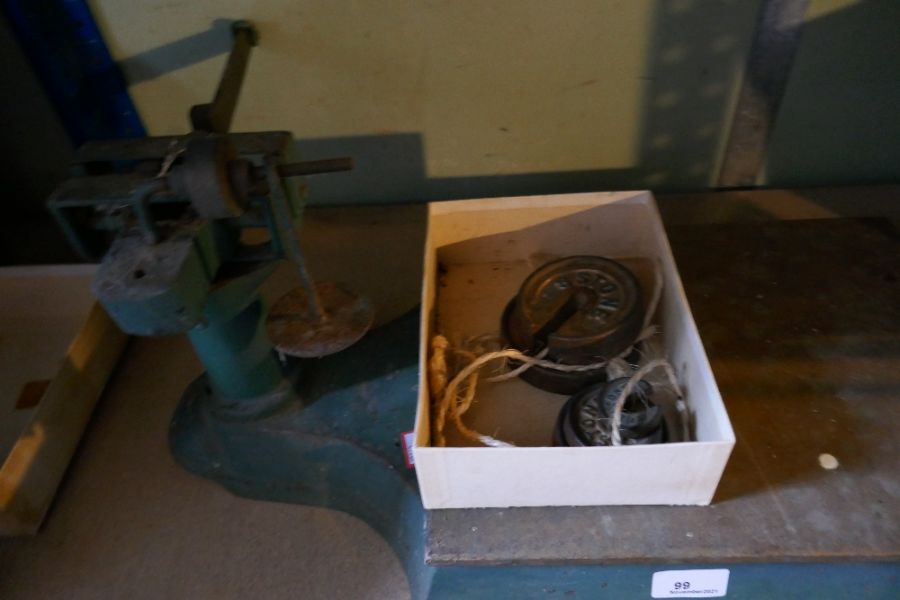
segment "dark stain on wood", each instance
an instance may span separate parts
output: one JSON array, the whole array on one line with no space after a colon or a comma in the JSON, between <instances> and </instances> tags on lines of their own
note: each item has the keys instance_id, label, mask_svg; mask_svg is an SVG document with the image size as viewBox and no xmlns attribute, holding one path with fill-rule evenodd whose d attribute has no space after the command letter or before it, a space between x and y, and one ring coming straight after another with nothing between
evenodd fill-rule
<instances>
[{"instance_id":1,"label":"dark stain on wood","mask_svg":"<svg viewBox=\"0 0 900 600\"><path fill-rule=\"evenodd\" d=\"M25 410L34 408L38 405L50 383L50 380L36 380L25 383L19 395L15 405L15 410Z\"/></svg>"}]
</instances>

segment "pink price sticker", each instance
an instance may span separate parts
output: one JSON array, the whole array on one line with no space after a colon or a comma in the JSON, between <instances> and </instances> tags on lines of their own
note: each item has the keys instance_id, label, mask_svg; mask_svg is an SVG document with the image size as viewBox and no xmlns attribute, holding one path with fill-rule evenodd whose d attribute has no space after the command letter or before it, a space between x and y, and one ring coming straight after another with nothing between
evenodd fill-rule
<instances>
[{"instance_id":1,"label":"pink price sticker","mask_svg":"<svg viewBox=\"0 0 900 600\"><path fill-rule=\"evenodd\" d=\"M414 440L414 431L409 431L401 433L401 443L407 468L412 469L415 465L413 450Z\"/></svg>"}]
</instances>

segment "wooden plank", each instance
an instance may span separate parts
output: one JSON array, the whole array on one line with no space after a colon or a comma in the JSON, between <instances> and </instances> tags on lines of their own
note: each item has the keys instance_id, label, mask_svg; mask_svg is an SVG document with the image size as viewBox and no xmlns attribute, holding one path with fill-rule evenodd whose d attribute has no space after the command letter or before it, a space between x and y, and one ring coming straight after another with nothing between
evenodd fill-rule
<instances>
[{"instance_id":1,"label":"wooden plank","mask_svg":"<svg viewBox=\"0 0 900 600\"><path fill-rule=\"evenodd\" d=\"M95 304L91 309L83 327L70 346L64 361L46 391L27 429L17 441L0 469L0 535L19 535L36 533L47 511L99 397L127 341L127 336L121 332L99 305Z\"/></svg>"},{"instance_id":2,"label":"wooden plank","mask_svg":"<svg viewBox=\"0 0 900 600\"><path fill-rule=\"evenodd\" d=\"M95 269L94 265L52 265L48 266L7 267L0 269L0 386L0 466L33 417L37 406L25 407L20 402L20 397L29 381L51 380L55 375L69 347L81 329L95 301L89 287ZM37 400L44 396L42 390Z\"/></svg>"}]
</instances>

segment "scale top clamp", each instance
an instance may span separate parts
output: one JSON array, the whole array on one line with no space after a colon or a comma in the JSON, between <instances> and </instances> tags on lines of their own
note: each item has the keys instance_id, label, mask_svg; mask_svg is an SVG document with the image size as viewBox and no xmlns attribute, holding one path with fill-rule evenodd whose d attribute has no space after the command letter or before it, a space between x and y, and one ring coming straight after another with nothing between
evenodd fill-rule
<instances>
[{"instance_id":1,"label":"scale top clamp","mask_svg":"<svg viewBox=\"0 0 900 600\"><path fill-rule=\"evenodd\" d=\"M294 263L301 285L277 303L266 328L276 348L284 354L302 357L322 356L342 350L358 340L372 324L372 304L336 283L314 284L306 268L294 230L301 216L306 188L293 177L353 169L353 161L348 158L292 162L293 141L290 132L228 133L251 49L259 42L255 28L245 20L233 24L233 47L213 101L190 108L191 132L186 135L88 142L77 151L73 165L74 177L64 182L53 194L47 204L72 244L85 259L103 258L92 288L98 299L124 332L139 335L162 335L186 332L231 318L253 302L260 286L283 258ZM247 229L266 229L270 241L259 244L243 243L242 232Z\"/></svg>"}]
</instances>

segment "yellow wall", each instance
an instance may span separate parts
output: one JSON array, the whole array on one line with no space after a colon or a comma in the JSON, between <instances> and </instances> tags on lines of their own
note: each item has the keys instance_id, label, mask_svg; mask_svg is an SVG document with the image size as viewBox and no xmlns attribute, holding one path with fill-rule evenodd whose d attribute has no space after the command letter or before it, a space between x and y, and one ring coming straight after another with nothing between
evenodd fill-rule
<instances>
[{"instance_id":1,"label":"yellow wall","mask_svg":"<svg viewBox=\"0 0 900 600\"><path fill-rule=\"evenodd\" d=\"M223 65L228 39L227 20L245 17L257 23L262 43L254 51L233 130L290 129L301 141L303 153L356 153L360 167L353 184L321 181L326 202L405 200L563 188L702 187L714 180L723 131L756 14L758 1L599 0L263 1L96 0L90 4L114 57L122 61L139 111L151 134L184 132L188 105L209 100ZM199 56L216 52L221 54L192 64Z\"/></svg>"},{"instance_id":2,"label":"yellow wall","mask_svg":"<svg viewBox=\"0 0 900 600\"><path fill-rule=\"evenodd\" d=\"M94 0L90 3L114 57L121 61L139 111L151 135L186 131L188 106L210 100L230 45L229 19L253 19L261 34L261 45L254 50L233 130L289 129L297 136L300 153L308 158L351 153L359 166L354 174L316 178L312 201L338 203L402 201L459 197L648 187L659 190L704 188L714 184L760 1L754 0ZM812 0L798 63L775 134L769 184L831 183L829 173L851 178L854 170L883 175L894 155L882 151L875 157L854 130L891 140L898 126L851 110L854 98L875 96L880 111L900 96L894 79L864 69L871 62L889 63L884 22L900 3L890 0ZM847 143L855 143L852 164L839 157ZM873 52L853 50L875 43Z\"/></svg>"},{"instance_id":3,"label":"yellow wall","mask_svg":"<svg viewBox=\"0 0 900 600\"><path fill-rule=\"evenodd\" d=\"M900 181L900 0L813 0L810 5L799 49L775 126L769 149L766 180L767 185L791 187L815 185L892 182Z\"/></svg>"}]
</instances>

